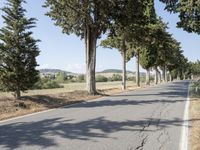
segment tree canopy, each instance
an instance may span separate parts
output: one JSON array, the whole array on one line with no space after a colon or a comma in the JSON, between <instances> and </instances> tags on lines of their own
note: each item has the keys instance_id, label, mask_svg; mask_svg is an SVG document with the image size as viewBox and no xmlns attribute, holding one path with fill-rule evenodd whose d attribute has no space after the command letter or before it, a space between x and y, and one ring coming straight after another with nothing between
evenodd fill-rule
<instances>
[{"instance_id":1,"label":"tree canopy","mask_svg":"<svg viewBox=\"0 0 200 150\"><path fill-rule=\"evenodd\" d=\"M179 19L181 19L177 22L177 26L184 29L185 30L189 32L194 32L200 34L200 0L179 0L159 0L166 4L166 9L171 12L175 13L179 13Z\"/></svg>"}]
</instances>

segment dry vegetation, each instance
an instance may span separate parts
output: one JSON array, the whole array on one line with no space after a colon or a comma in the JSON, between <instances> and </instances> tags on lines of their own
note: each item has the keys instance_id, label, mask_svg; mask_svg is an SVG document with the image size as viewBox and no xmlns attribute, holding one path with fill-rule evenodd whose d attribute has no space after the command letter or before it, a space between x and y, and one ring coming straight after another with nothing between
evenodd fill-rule
<instances>
[{"instance_id":1,"label":"dry vegetation","mask_svg":"<svg viewBox=\"0 0 200 150\"><path fill-rule=\"evenodd\" d=\"M200 97L195 96L194 98L194 95L191 99L190 112L190 120L193 120L191 121L190 138L190 150L200 150Z\"/></svg>"},{"instance_id":2,"label":"dry vegetation","mask_svg":"<svg viewBox=\"0 0 200 150\"><path fill-rule=\"evenodd\" d=\"M77 103L97 98L107 95L119 93L121 92L120 86L121 82L108 82L104 83L97 83L98 92L102 94L95 96L87 95L89 94L85 91L82 90L85 88L85 83L80 83L66 84L65 83L64 88L59 89L45 90L33 90L23 94L23 96L22 100L15 100L12 95L11 93L0 93L0 120L8 119L9 118L40 111L44 110L58 107L63 106L69 104ZM132 82L127 82L128 90L138 89L137 88Z\"/></svg>"},{"instance_id":3,"label":"dry vegetation","mask_svg":"<svg viewBox=\"0 0 200 150\"><path fill-rule=\"evenodd\" d=\"M95 75L100 75L104 76L108 78L113 76L113 74L117 74L120 75L123 73L98 73ZM133 75L133 73L127 73L127 77L132 77Z\"/></svg>"},{"instance_id":4,"label":"dry vegetation","mask_svg":"<svg viewBox=\"0 0 200 150\"><path fill-rule=\"evenodd\" d=\"M190 90L190 98L191 102L190 107L190 126L191 124L190 133L190 150L200 150L200 81L198 77L196 80L192 82Z\"/></svg>"},{"instance_id":5,"label":"dry vegetation","mask_svg":"<svg viewBox=\"0 0 200 150\"><path fill-rule=\"evenodd\" d=\"M67 84L61 84L65 87L64 88L52 89L34 90L31 90L26 93L22 93L22 96L27 96L38 95L55 94L63 93L67 92L71 92L76 90L80 91L78 90L84 90L85 88L85 83L71 83ZM116 88L120 88L121 86L121 82L100 82L96 84L98 85L97 86L98 90L107 89ZM0 93L0 97L12 97L14 96L10 93ZM131 81L127 82L128 89L129 88L134 87L135 84L132 82Z\"/></svg>"}]
</instances>

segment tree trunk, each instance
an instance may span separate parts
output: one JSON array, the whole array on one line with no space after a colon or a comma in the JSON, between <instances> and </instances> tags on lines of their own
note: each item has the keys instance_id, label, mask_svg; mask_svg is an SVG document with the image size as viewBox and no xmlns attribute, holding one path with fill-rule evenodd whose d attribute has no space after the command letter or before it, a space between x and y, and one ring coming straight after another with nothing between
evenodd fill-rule
<instances>
[{"instance_id":1,"label":"tree trunk","mask_svg":"<svg viewBox=\"0 0 200 150\"><path fill-rule=\"evenodd\" d=\"M121 52L122 52L122 64L123 68L122 71L123 69L122 74L122 90L125 90L126 88L126 52L125 45L125 41L123 41L123 48Z\"/></svg>"},{"instance_id":2,"label":"tree trunk","mask_svg":"<svg viewBox=\"0 0 200 150\"><path fill-rule=\"evenodd\" d=\"M165 71L165 67L163 67L162 70L162 79L161 79L164 83L165 81L165 74L166 76Z\"/></svg>"},{"instance_id":3,"label":"tree trunk","mask_svg":"<svg viewBox=\"0 0 200 150\"><path fill-rule=\"evenodd\" d=\"M191 79L193 80L194 79L194 75L191 75Z\"/></svg>"},{"instance_id":4,"label":"tree trunk","mask_svg":"<svg viewBox=\"0 0 200 150\"><path fill-rule=\"evenodd\" d=\"M139 88L140 86L140 75L139 62L140 61L139 58L139 50L137 50L136 63L136 83Z\"/></svg>"},{"instance_id":5,"label":"tree trunk","mask_svg":"<svg viewBox=\"0 0 200 150\"><path fill-rule=\"evenodd\" d=\"M158 84L158 72L156 66L155 69L155 79L154 77L155 84Z\"/></svg>"},{"instance_id":6,"label":"tree trunk","mask_svg":"<svg viewBox=\"0 0 200 150\"><path fill-rule=\"evenodd\" d=\"M146 85L150 85L150 69L147 69L146 72Z\"/></svg>"},{"instance_id":7,"label":"tree trunk","mask_svg":"<svg viewBox=\"0 0 200 150\"><path fill-rule=\"evenodd\" d=\"M185 81L186 79L186 77L184 73L183 78Z\"/></svg>"},{"instance_id":8,"label":"tree trunk","mask_svg":"<svg viewBox=\"0 0 200 150\"><path fill-rule=\"evenodd\" d=\"M87 39L86 42L86 90L87 90L89 94L93 95L97 94L96 87L95 71L96 67L96 41L97 43L96 33L94 32L93 31L90 27L87 27L86 36L87 34L86 39Z\"/></svg>"},{"instance_id":9,"label":"tree trunk","mask_svg":"<svg viewBox=\"0 0 200 150\"><path fill-rule=\"evenodd\" d=\"M182 76L181 72L182 71L178 72L177 76L177 80L181 80L181 74Z\"/></svg>"},{"instance_id":10,"label":"tree trunk","mask_svg":"<svg viewBox=\"0 0 200 150\"><path fill-rule=\"evenodd\" d=\"M16 97L14 98L20 100L21 98L21 91L20 90L16 90L14 96Z\"/></svg>"},{"instance_id":11,"label":"tree trunk","mask_svg":"<svg viewBox=\"0 0 200 150\"><path fill-rule=\"evenodd\" d=\"M180 80L181 79L179 75L177 75L177 80Z\"/></svg>"},{"instance_id":12,"label":"tree trunk","mask_svg":"<svg viewBox=\"0 0 200 150\"><path fill-rule=\"evenodd\" d=\"M122 65L123 69L122 70L122 90L125 90L126 88L126 49L124 49L121 51L122 57Z\"/></svg>"},{"instance_id":13,"label":"tree trunk","mask_svg":"<svg viewBox=\"0 0 200 150\"><path fill-rule=\"evenodd\" d=\"M157 69L158 73L158 83L161 83L161 72L158 70Z\"/></svg>"},{"instance_id":14,"label":"tree trunk","mask_svg":"<svg viewBox=\"0 0 200 150\"><path fill-rule=\"evenodd\" d=\"M170 72L169 74L169 79L171 83L172 81L172 76Z\"/></svg>"},{"instance_id":15,"label":"tree trunk","mask_svg":"<svg viewBox=\"0 0 200 150\"><path fill-rule=\"evenodd\" d=\"M165 82L168 82L168 76L167 71L167 67L165 65Z\"/></svg>"}]
</instances>

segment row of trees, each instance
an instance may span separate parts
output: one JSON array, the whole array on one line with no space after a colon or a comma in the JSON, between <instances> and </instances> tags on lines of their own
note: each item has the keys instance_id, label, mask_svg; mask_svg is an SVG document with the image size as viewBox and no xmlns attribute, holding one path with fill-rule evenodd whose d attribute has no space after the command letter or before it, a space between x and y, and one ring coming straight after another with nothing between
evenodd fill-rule
<instances>
[{"instance_id":1,"label":"row of trees","mask_svg":"<svg viewBox=\"0 0 200 150\"><path fill-rule=\"evenodd\" d=\"M86 73L87 91L91 94L96 94L95 74L96 56L96 45L97 39L101 37L102 34L107 33L108 36L106 40L102 41L101 44L104 47L118 49L122 57L123 70L122 89L126 89L126 62L135 56L137 59L137 85L140 86L139 73L139 64L147 70L147 84L149 84L149 74L151 68L156 69L155 78L156 84L161 74L158 67L162 70L163 79L167 81L167 70L170 74L170 80L175 76L179 76L185 74L188 62L182 53L180 43L175 40L167 31L167 25L156 15L153 0L134 1L130 0L119 1L115 0L103 1L99 0L91 1L87 0L81 1L76 1L72 0L68 1L62 1L46 0L44 7L50 8L47 15L55 21L55 25L60 26L63 30L64 33L71 34L75 34L85 40L86 52ZM195 9L198 4L190 5L191 2L168 1L160 0L166 4L166 9L175 12L179 12L181 21L177 24L185 29L185 27L192 21L196 21L193 17L191 12L184 12L184 7ZM185 14L189 13L190 14L186 23L184 21ZM193 25L186 31L196 31Z\"/></svg>"},{"instance_id":2,"label":"row of trees","mask_svg":"<svg viewBox=\"0 0 200 150\"><path fill-rule=\"evenodd\" d=\"M101 42L101 46L118 49L122 56L123 72L122 85L124 90L126 87L126 62L130 60L132 57L136 57L137 61L137 85L140 86L139 69L139 64L147 70L147 84L149 84L150 69L156 70L155 77L156 84L161 75L160 70L163 72L163 79L166 80L167 76L167 70L170 74L170 80L174 76L180 76L185 74L188 63L182 52L180 45L167 31L167 25L156 15L154 5L154 0L122 0L111 0L107 1L97 0L69 0L65 1L61 0L46 0L44 6L49 11L45 14L51 18L52 18L56 25L62 28L63 33L76 35L85 41L86 67L86 89L91 94L96 94L95 67L96 69L96 48L97 40L101 38L102 34L108 34L107 39ZM39 55L39 50L36 44L38 40L33 39L30 29L35 26L35 18L26 19L24 12L26 11L21 7L24 0L7 0L7 4L3 9L4 14L3 17L5 25L0 31L0 81L4 90L15 92L16 98L20 98L20 92L29 89L38 79L38 73L35 68L37 65L35 58ZM184 6L194 8L195 14L197 13L195 7L200 4L189 5L183 4L180 1L160 0L166 3L166 9L175 12L179 12L181 21L177 24L188 31L197 32L198 15L196 21L194 18L193 13L184 18L189 12L185 12ZM188 29L186 24L190 24L191 20L197 23L195 23ZM185 23L184 19L189 19Z\"/></svg>"}]
</instances>

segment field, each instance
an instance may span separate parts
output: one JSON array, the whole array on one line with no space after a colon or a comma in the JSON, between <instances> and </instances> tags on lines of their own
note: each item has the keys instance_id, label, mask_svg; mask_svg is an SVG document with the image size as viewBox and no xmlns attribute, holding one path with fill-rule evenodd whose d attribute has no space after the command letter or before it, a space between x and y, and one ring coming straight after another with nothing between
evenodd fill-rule
<instances>
[{"instance_id":1,"label":"field","mask_svg":"<svg viewBox=\"0 0 200 150\"><path fill-rule=\"evenodd\" d=\"M123 73L98 73L95 75L100 75L104 76L108 78L113 76L113 74L116 74L121 75ZM132 74L134 73L127 73L127 77L129 77L136 76Z\"/></svg>"},{"instance_id":2,"label":"field","mask_svg":"<svg viewBox=\"0 0 200 150\"><path fill-rule=\"evenodd\" d=\"M64 88L52 89L34 90L32 90L25 92L27 93L22 93L22 96L27 96L38 95L55 94L70 92L74 91L85 90L85 83L71 83L67 84L61 84L65 87ZM120 81L118 82L101 82L97 83L97 89L100 90L111 89L115 88L119 88L121 87L121 83ZM13 93L5 93L1 92L0 95L0 97L13 97L12 94ZM130 81L127 82L127 87L130 88L135 86L135 83L134 83Z\"/></svg>"}]
</instances>

